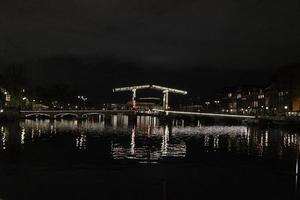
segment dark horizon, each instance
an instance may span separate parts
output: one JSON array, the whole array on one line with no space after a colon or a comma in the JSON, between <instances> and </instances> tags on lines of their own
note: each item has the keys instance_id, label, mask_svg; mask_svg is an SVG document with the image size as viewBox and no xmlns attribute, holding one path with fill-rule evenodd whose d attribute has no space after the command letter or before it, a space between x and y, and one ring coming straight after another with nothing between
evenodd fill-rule
<instances>
[{"instance_id":1,"label":"dark horizon","mask_svg":"<svg viewBox=\"0 0 300 200\"><path fill-rule=\"evenodd\" d=\"M283 68L279 66L262 68L246 69L214 67L202 67L170 68L155 66L153 69L146 66L142 66L134 62L120 62L117 58L111 57L81 57L57 56L44 59L33 60L21 63L2 65L1 72L6 67L20 67L24 69L28 82L28 87L34 88L41 86L47 86L59 84L65 84L75 89L82 94L90 97L93 102L97 102L106 103L112 101L119 103L125 103L126 93L122 94L112 94L112 88L117 87L145 84L156 84L164 86L188 90L189 92L188 98L200 98L204 100L212 96L223 89L229 87L236 87L245 85L262 86L267 86L278 69ZM152 94L145 92L145 96ZM130 94L127 94L129 100Z\"/></svg>"},{"instance_id":2,"label":"dark horizon","mask_svg":"<svg viewBox=\"0 0 300 200\"><path fill-rule=\"evenodd\" d=\"M156 84L188 90L191 98L199 96L204 99L209 97L222 88L243 85L264 85L268 83L278 68L299 64L300 44L300 34L298 0L280 1L258 1L249 0L241 2L233 0L226 1L216 0L210 1L190 0L186 1L174 0L159 0L147 1L127 0L101 1L91 0L81 1L59 0L14 0L0 2L0 69L15 65L24 67L33 86L65 83L77 89L81 93L89 96L95 101L119 101L111 92L112 87L116 87L140 84Z\"/></svg>"},{"instance_id":3,"label":"dark horizon","mask_svg":"<svg viewBox=\"0 0 300 200\"><path fill-rule=\"evenodd\" d=\"M299 9L298 0L280 1L271 1L249 0L241 2L233 0L226 1L216 0L211 1L189 0L185 1L175 0L157 0L147 1L127 0L101 1L91 0L81 1L59 0L14 0L0 2L0 63L12 63L58 56L87 57L91 56L98 57L114 56L123 62L133 61L143 67L162 66L166 68L200 67L205 66L228 68L261 68L287 65L300 62L299 57L300 50L299 45Z\"/></svg>"}]
</instances>

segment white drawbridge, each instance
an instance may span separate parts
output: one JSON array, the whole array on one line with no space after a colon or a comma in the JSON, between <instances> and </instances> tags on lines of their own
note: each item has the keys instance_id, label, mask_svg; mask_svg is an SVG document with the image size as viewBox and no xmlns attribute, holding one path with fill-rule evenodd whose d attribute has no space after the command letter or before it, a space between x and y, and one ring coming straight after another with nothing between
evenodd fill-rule
<instances>
[{"instance_id":1,"label":"white drawbridge","mask_svg":"<svg viewBox=\"0 0 300 200\"><path fill-rule=\"evenodd\" d=\"M137 90L146 89L153 89L157 90L162 91L163 95L163 110L165 110L165 111L169 109L169 93L171 93L185 95L188 93L187 91L175 89L173 88L164 87L156 85L141 85L137 86L134 86L117 88L113 89L113 92L120 92L131 91L132 93L132 106L134 110L136 107L136 100Z\"/></svg>"}]
</instances>

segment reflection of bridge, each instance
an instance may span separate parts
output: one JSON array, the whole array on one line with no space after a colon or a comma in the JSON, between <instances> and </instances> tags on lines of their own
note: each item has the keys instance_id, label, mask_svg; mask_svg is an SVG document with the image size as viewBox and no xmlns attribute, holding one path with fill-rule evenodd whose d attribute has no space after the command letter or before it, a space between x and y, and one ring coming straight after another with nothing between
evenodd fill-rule
<instances>
[{"instance_id":1,"label":"reflection of bridge","mask_svg":"<svg viewBox=\"0 0 300 200\"><path fill-rule=\"evenodd\" d=\"M22 118L27 118L34 117L36 118L41 117L45 117L53 119L60 118L69 117L82 118L86 118L89 116L98 116L102 118L103 119L105 115L111 115L124 114L129 115L133 114L133 111L129 110L49 110L33 111L29 111L23 110L25 111L20 111L21 117Z\"/></svg>"}]
</instances>

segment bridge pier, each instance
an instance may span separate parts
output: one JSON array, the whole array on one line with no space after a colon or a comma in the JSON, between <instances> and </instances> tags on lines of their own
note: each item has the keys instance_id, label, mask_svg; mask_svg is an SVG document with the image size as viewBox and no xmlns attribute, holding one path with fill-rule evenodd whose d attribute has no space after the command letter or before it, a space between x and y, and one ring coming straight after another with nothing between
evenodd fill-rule
<instances>
[{"instance_id":1,"label":"bridge pier","mask_svg":"<svg viewBox=\"0 0 300 200\"><path fill-rule=\"evenodd\" d=\"M168 90L164 90L163 93L163 110L166 111L169 109L169 91ZM167 115L169 114L167 113L166 113Z\"/></svg>"},{"instance_id":2,"label":"bridge pier","mask_svg":"<svg viewBox=\"0 0 300 200\"><path fill-rule=\"evenodd\" d=\"M174 116L170 115L160 115L158 116L160 124L167 125L172 125L174 120Z\"/></svg>"},{"instance_id":3,"label":"bridge pier","mask_svg":"<svg viewBox=\"0 0 300 200\"><path fill-rule=\"evenodd\" d=\"M128 125L132 126L135 125L136 125L137 121L137 115L135 112L134 114L128 115Z\"/></svg>"}]
</instances>

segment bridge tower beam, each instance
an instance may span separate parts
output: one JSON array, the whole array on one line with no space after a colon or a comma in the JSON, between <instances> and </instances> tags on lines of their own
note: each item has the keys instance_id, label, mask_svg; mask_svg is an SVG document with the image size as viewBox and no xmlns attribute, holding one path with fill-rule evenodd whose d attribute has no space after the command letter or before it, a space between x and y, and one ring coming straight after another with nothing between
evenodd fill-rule
<instances>
[{"instance_id":1,"label":"bridge tower beam","mask_svg":"<svg viewBox=\"0 0 300 200\"><path fill-rule=\"evenodd\" d=\"M169 109L169 93L179 94L182 95L186 95L187 93L187 91L175 89L173 88L164 87L156 85L151 85L151 88L158 90L163 92L163 109L164 111L168 111Z\"/></svg>"},{"instance_id":2,"label":"bridge tower beam","mask_svg":"<svg viewBox=\"0 0 300 200\"><path fill-rule=\"evenodd\" d=\"M151 87L151 85L141 85L139 86L135 86L127 87L117 88L113 89L113 92L120 92L131 91L132 93L132 109L135 110L136 108L136 94L137 90L146 89Z\"/></svg>"},{"instance_id":3,"label":"bridge tower beam","mask_svg":"<svg viewBox=\"0 0 300 200\"><path fill-rule=\"evenodd\" d=\"M163 93L163 110L166 111L169 109L169 91L168 90L164 90Z\"/></svg>"},{"instance_id":4,"label":"bridge tower beam","mask_svg":"<svg viewBox=\"0 0 300 200\"><path fill-rule=\"evenodd\" d=\"M147 88L158 90L163 92L163 110L165 110L165 111L169 109L169 93L179 94L182 95L186 95L187 93L187 91L180 90L172 88L164 87L156 85L139 85L141 86L136 86L117 88L113 89L113 92L118 92L131 91L132 93L132 108L135 109L136 109L136 91L138 90L145 89L149 89Z\"/></svg>"},{"instance_id":5,"label":"bridge tower beam","mask_svg":"<svg viewBox=\"0 0 300 200\"><path fill-rule=\"evenodd\" d=\"M134 111L136 108L136 89L133 89L132 92L133 93L132 96L132 107Z\"/></svg>"}]
</instances>

